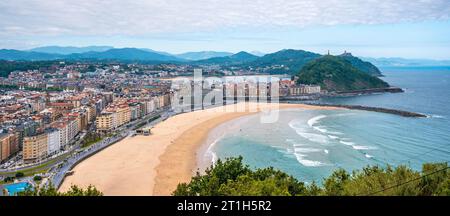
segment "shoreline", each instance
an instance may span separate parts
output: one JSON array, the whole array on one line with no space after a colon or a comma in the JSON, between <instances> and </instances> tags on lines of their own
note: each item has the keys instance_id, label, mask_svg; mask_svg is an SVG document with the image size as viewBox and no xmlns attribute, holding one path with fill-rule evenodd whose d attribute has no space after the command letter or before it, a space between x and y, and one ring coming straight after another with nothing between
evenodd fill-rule
<instances>
[{"instance_id":1,"label":"shoreline","mask_svg":"<svg viewBox=\"0 0 450 216\"><path fill-rule=\"evenodd\" d=\"M261 111L251 112L246 111L229 114L213 119L193 127L188 131L186 131L171 145L167 148L164 154L160 156L160 162L156 169L157 169L157 175L155 178L155 185L153 195L170 195L176 188L179 183L189 182L191 178L197 171L201 172L212 164L201 164L200 159L207 150L209 146L208 139L212 131L218 127L228 124L231 121L235 121L241 118L257 114ZM279 107L276 107L277 110L290 108L311 109L333 110L343 108L325 107L321 107L312 105L300 104L294 104L278 103ZM195 139L188 139L194 133L196 134ZM268 107L261 108L273 110L275 108L270 106ZM173 160L173 158L183 158L188 160ZM212 136L213 140L218 137ZM173 167L178 167L178 169L173 169Z\"/></svg>"},{"instance_id":2,"label":"shoreline","mask_svg":"<svg viewBox=\"0 0 450 216\"><path fill-rule=\"evenodd\" d=\"M83 161L73 168L74 174L66 178L60 187L60 191L65 191L73 184L83 187L94 185L106 195L170 195L179 183L189 181L199 166L198 159L199 151L206 141L210 131L222 124L240 117L258 113L262 110L275 110L289 108L316 109L344 109L332 107L324 107L302 104L265 104L245 103L244 110L235 111L240 104L234 104L179 114L157 124L152 130L152 136L142 136L128 137ZM229 107L235 110L230 112ZM257 107L256 111L252 110Z\"/></svg>"}]
</instances>

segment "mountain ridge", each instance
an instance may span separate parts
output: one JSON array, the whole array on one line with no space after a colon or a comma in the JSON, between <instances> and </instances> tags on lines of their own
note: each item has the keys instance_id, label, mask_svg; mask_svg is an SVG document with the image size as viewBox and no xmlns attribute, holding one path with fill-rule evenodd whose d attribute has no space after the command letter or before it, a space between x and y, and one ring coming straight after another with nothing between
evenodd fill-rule
<instances>
[{"instance_id":1,"label":"mountain ridge","mask_svg":"<svg viewBox=\"0 0 450 216\"><path fill-rule=\"evenodd\" d=\"M114 49L114 47L110 46L86 46L82 47L68 46L43 46L41 47L37 47L32 49L26 50L24 51L29 51L43 53L54 54L67 55L75 53L80 53L93 51L98 52L106 51L110 49Z\"/></svg>"}]
</instances>

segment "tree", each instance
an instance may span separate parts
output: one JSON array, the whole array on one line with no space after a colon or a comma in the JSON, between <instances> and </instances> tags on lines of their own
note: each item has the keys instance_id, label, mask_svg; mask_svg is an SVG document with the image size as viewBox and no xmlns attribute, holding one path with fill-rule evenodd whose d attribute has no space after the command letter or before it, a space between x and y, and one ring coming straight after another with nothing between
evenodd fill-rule
<instances>
[{"instance_id":1,"label":"tree","mask_svg":"<svg viewBox=\"0 0 450 216\"><path fill-rule=\"evenodd\" d=\"M16 195L21 196L103 196L103 193L96 189L95 186L90 185L85 189L79 187L75 185L72 185L70 189L66 192L58 192L57 189L50 184L49 186L43 187L35 186L37 187L33 188L30 186L26 188L24 192L20 192Z\"/></svg>"},{"instance_id":2,"label":"tree","mask_svg":"<svg viewBox=\"0 0 450 216\"><path fill-rule=\"evenodd\" d=\"M275 169L271 167L254 171L250 170L248 166L242 163L243 157L236 158L229 158L224 161L218 160L216 164L205 171L205 175L201 175L198 173L194 176L189 184L183 183L179 185L173 195L200 195L204 196L219 195L254 195L258 196L269 195L298 195L305 192L304 183L298 181L291 176Z\"/></svg>"},{"instance_id":3,"label":"tree","mask_svg":"<svg viewBox=\"0 0 450 216\"><path fill-rule=\"evenodd\" d=\"M450 196L450 174L447 163L432 163L424 164L421 172L413 170L406 166L399 166L395 168L389 165L384 168L379 166L368 166L360 170L356 170L350 173L343 169L336 170L328 177L322 180L322 186L314 182L308 185L283 172L270 167L268 168L252 170L242 162L243 158L240 157L236 158L229 158L224 161L218 160L216 165L212 166L206 170L204 175L196 174L189 183L185 183L179 184L173 195L194 196L227 195L280 196L351 196L364 195L397 196L428 196L437 195Z\"/></svg>"},{"instance_id":4,"label":"tree","mask_svg":"<svg viewBox=\"0 0 450 216\"><path fill-rule=\"evenodd\" d=\"M33 180L36 181L41 181L42 179L42 177L38 175L37 175L33 177Z\"/></svg>"},{"instance_id":5,"label":"tree","mask_svg":"<svg viewBox=\"0 0 450 216\"><path fill-rule=\"evenodd\" d=\"M15 175L16 178L19 178L24 177L24 173L22 172L17 172Z\"/></svg>"}]
</instances>

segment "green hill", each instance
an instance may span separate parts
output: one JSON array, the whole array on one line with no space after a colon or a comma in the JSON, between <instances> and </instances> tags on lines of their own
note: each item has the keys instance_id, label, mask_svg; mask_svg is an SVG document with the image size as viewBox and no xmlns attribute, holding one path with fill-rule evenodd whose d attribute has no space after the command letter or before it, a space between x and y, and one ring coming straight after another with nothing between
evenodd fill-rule
<instances>
[{"instance_id":1,"label":"green hill","mask_svg":"<svg viewBox=\"0 0 450 216\"><path fill-rule=\"evenodd\" d=\"M345 52L345 53L338 56L350 62L353 66L366 73L373 76L382 76L382 75L379 69L374 65L372 63L361 60L361 59L354 56L350 53Z\"/></svg>"},{"instance_id":2,"label":"green hill","mask_svg":"<svg viewBox=\"0 0 450 216\"><path fill-rule=\"evenodd\" d=\"M355 67L348 61L340 57L327 55L309 62L302 68L298 74L299 78L297 82L303 84L315 84L320 85L322 89L334 92L341 91L361 90L365 89L389 87L389 84L378 78L370 75Z\"/></svg>"},{"instance_id":3,"label":"green hill","mask_svg":"<svg viewBox=\"0 0 450 216\"><path fill-rule=\"evenodd\" d=\"M212 64L231 65L236 65L252 61L258 58L258 57L249 53L242 51L241 52L234 54L230 56L218 57L211 58L197 61L196 63L199 64Z\"/></svg>"},{"instance_id":4,"label":"green hill","mask_svg":"<svg viewBox=\"0 0 450 216\"><path fill-rule=\"evenodd\" d=\"M269 68L267 72L272 74L283 73L293 74L297 72L308 62L315 59L320 57L322 55L302 50L286 49L273 53L267 54L261 57L260 57L253 61L246 64L245 66L256 68L259 67L265 67Z\"/></svg>"}]
</instances>

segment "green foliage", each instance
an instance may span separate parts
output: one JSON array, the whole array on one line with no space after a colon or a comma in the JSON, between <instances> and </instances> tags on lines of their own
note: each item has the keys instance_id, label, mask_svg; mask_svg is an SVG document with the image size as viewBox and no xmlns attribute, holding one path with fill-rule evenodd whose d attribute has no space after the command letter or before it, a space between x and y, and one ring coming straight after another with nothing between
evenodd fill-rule
<instances>
[{"instance_id":1,"label":"green foliage","mask_svg":"<svg viewBox=\"0 0 450 216\"><path fill-rule=\"evenodd\" d=\"M56 188L51 185L50 185L46 187L40 187L38 186L34 188L30 187L26 188L24 192L20 192L16 195L21 196L103 196L103 193L96 189L94 186L90 185L85 189L83 189L75 185L72 185L70 189L66 192L58 192Z\"/></svg>"},{"instance_id":2,"label":"green foliage","mask_svg":"<svg viewBox=\"0 0 450 216\"><path fill-rule=\"evenodd\" d=\"M282 68L272 68L268 71L272 74L285 73L293 74L297 72L307 63L311 61L320 57L321 55L314 53L302 50L285 49L277 52L265 55L245 65L247 66L254 67L269 67L283 65L285 66Z\"/></svg>"},{"instance_id":3,"label":"green foliage","mask_svg":"<svg viewBox=\"0 0 450 216\"><path fill-rule=\"evenodd\" d=\"M15 177L12 176L8 176L4 178L3 181L4 183L13 182L15 178Z\"/></svg>"},{"instance_id":4,"label":"green foliage","mask_svg":"<svg viewBox=\"0 0 450 216\"><path fill-rule=\"evenodd\" d=\"M216 164L205 171L205 175L201 175L198 173L194 176L189 184L179 184L177 190L172 194L177 195L191 195L211 196L218 195L255 195L259 196L268 195L298 195L304 193L305 189L304 184L298 181L294 178L280 171L270 168L260 169L253 171L246 165L242 164L242 157L230 158L224 161L218 160Z\"/></svg>"},{"instance_id":5,"label":"green foliage","mask_svg":"<svg viewBox=\"0 0 450 216\"><path fill-rule=\"evenodd\" d=\"M386 82L376 77L369 75L353 66L347 61L340 57L332 56L327 55L307 63L298 74L299 78L297 82L300 84L311 84L320 85L322 89L330 91L344 91L359 90L375 88L384 88L389 86Z\"/></svg>"},{"instance_id":6,"label":"green foliage","mask_svg":"<svg viewBox=\"0 0 450 216\"><path fill-rule=\"evenodd\" d=\"M257 59L258 57L249 53L243 51L229 56L219 57L215 57L197 61L197 63L206 64L215 64L232 65L236 65L252 61Z\"/></svg>"},{"instance_id":7,"label":"green foliage","mask_svg":"<svg viewBox=\"0 0 450 216\"><path fill-rule=\"evenodd\" d=\"M84 138L82 142L81 147L85 148L93 144L102 140L102 138L101 134L94 132L89 132Z\"/></svg>"},{"instance_id":8,"label":"green foliage","mask_svg":"<svg viewBox=\"0 0 450 216\"><path fill-rule=\"evenodd\" d=\"M447 163L440 163L424 164L421 172L415 171L405 166L399 166L395 168L388 166L385 168L378 166L369 166L359 170L353 171L351 174L342 169L335 170L331 175L323 180L323 185L319 186L314 182L308 185L283 172L270 167L253 171L246 165L242 163L242 157L236 158L229 158L224 161L220 161L206 170L204 175L198 174L191 179L191 182L179 184L173 195L180 196L201 196L222 195L285 196L343 196L366 195L389 196L426 196L441 195L446 196L450 195L450 176Z\"/></svg>"},{"instance_id":9,"label":"green foliage","mask_svg":"<svg viewBox=\"0 0 450 216\"><path fill-rule=\"evenodd\" d=\"M55 64L57 64L57 62L53 61L12 61L0 60L0 77L6 77L11 73L9 72L17 71L38 70L42 68L46 68L50 67Z\"/></svg>"},{"instance_id":10,"label":"green foliage","mask_svg":"<svg viewBox=\"0 0 450 216\"><path fill-rule=\"evenodd\" d=\"M15 175L16 178L20 178L25 176L23 172L17 172Z\"/></svg>"},{"instance_id":11,"label":"green foliage","mask_svg":"<svg viewBox=\"0 0 450 216\"><path fill-rule=\"evenodd\" d=\"M42 177L38 175L37 175L33 177L33 180L36 181L41 181L42 179Z\"/></svg>"},{"instance_id":12,"label":"green foliage","mask_svg":"<svg viewBox=\"0 0 450 216\"><path fill-rule=\"evenodd\" d=\"M369 62L364 61L358 58L353 56L349 53L345 53L341 55L338 56L346 60L351 63L351 65L360 70L370 75L375 76L380 76L382 75L380 71L376 66Z\"/></svg>"}]
</instances>

